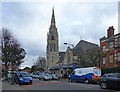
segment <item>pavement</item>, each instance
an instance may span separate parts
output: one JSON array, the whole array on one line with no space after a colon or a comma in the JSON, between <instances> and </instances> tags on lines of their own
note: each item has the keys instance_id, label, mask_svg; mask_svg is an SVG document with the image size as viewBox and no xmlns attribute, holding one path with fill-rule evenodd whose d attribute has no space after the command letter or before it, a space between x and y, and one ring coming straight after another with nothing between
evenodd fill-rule
<instances>
[{"instance_id":1,"label":"pavement","mask_svg":"<svg viewBox=\"0 0 120 92\"><path fill-rule=\"evenodd\" d=\"M0 80L0 84L2 84L2 87L1 87L2 89L1 90L23 90L23 88L18 85L18 84L11 84L11 81L8 80L7 82L6 80ZM1 85L0 85L1 86Z\"/></svg>"},{"instance_id":2,"label":"pavement","mask_svg":"<svg viewBox=\"0 0 120 92\"><path fill-rule=\"evenodd\" d=\"M108 89L104 89L106 90L101 89L98 85L94 84L76 83L78 82L70 82L66 79L60 79L60 81L53 81L55 80L51 81L44 81L36 79L33 79L33 84L31 85L25 85L11 84L11 83L10 81L0 80L0 84L2 84L0 92L2 89L2 92L8 92L6 91L15 92L13 91L17 92L15 91L19 92L23 91L24 92L31 92L29 91L33 92L38 90L38 92L40 92L41 89L41 92L44 90L49 90L47 91L52 90L64 90L68 91L66 90L72 90L70 91L75 90L73 91L77 90L75 91L80 90L93 90L90 92L94 91L96 92L98 90L100 92L119 92L119 91Z\"/></svg>"},{"instance_id":3,"label":"pavement","mask_svg":"<svg viewBox=\"0 0 120 92\"><path fill-rule=\"evenodd\" d=\"M0 82L0 92L3 90L25 90L22 88L23 87L17 84L12 84L10 80L6 81L8 80L1 79ZM60 80L69 81L66 79L62 79Z\"/></svg>"}]
</instances>

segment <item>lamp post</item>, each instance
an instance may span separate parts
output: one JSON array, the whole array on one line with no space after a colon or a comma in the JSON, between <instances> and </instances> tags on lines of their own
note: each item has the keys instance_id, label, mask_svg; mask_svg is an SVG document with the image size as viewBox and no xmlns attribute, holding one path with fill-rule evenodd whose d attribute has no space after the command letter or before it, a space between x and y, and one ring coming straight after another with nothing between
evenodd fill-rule
<instances>
[{"instance_id":1,"label":"lamp post","mask_svg":"<svg viewBox=\"0 0 120 92\"><path fill-rule=\"evenodd\" d=\"M68 45L69 45L73 47L74 50L74 45L73 44L65 43L63 44Z\"/></svg>"},{"instance_id":2,"label":"lamp post","mask_svg":"<svg viewBox=\"0 0 120 92\"><path fill-rule=\"evenodd\" d=\"M65 45L69 45L73 47L74 50L74 45L69 43L64 43ZM67 61L67 76L68 74L68 66L69 66ZM74 62L74 55L73 57L73 64Z\"/></svg>"}]
</instances>

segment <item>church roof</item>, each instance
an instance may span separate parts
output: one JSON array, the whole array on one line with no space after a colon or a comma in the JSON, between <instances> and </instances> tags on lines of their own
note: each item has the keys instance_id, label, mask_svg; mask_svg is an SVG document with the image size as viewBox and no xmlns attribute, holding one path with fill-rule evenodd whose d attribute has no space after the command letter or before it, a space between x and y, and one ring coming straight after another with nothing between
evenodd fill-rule
<instances>
[{"instance_id":1,"label":"church roof","mask_svg":"<svg viewBox=\"0 0 120 92\"><path fill-rule=\"evenodd\" d=\"M50 27L53 28L51 27L56 27L55 20L54 8L53 7L52 14Z\"/></svg>"},{"instance_id":2,"label":"church roof","mask_svg":"<svg viewBox=\"0 0 120 92\"><path fill-rule=\"evenodd\" d=\"M83 40L82 40L74 47L73 51L72 49L74 55L76 55L78 53L86 53L87 50L95 48L99 48L100 47L96 44Z\"/></svg>"},{"instance_id":3,"label":"church roof","mask_svg":"<svg viewBox=\"0 0 120 92\"><path fill-rule=\"evenodd\" d=\"M59 52L59 61L62 62L64 58L65 52Z\"/></svg>"},{"instance_id":4,"label":"church roof","mask_svg":"<svg viewBox=\"0 0 120 92\"><path fill-rule=\"evenodd\" d=\"M61 68L58 66L53 66L48 69L50 70L59 70Z\"/></svg>"}]
</instances>

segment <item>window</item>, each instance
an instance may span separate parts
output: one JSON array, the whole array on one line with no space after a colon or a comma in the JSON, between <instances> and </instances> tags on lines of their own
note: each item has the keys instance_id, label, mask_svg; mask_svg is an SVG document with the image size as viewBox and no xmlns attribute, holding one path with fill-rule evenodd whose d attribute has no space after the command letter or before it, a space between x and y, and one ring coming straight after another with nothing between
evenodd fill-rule
<instances>
[{"instance_id":1,"label":"window","mask_svg":"<svg viewBox=\"0 0 120 92\"><path fill-rule=\"evenodd\" d=\"M52 57L52 64L53 62L53 55Z\"/></svg>"},{"instance_id":2,"label":"window","mask_svg":"<svg viewBox=\"0 0 120 92\"><path fill-rule=\"evenodd\" d=\"M120 78L120 74L119 73L118 78Z\"/></svg>"},{"instance_id":3,"label":"window","mask_svg":"<svg viewBox=\"0 0 120 92\"><path fill-rule=\"evenodd\" d=\"M52 40L54 40L54 36L52 36Z\"/></svg>"},{"instance_id":4,"label":"window","mask_svg":"<svg viewBox=\"0 0 120 92\"><path fill-rule=\"evenodd\" d=\"M113 63L113 55L109 55L109 63Z\"/></svg>"},{"instance_id":5,"label":"window","mask_svg":"<svg viewBox=\"0 0 120 92\"><path fill-rule=\"evenodd\" d=\"M101 77L106 77L106 74L105 74Z\"/></svg>"},{"instance_id":6,"label":"window","mask_svg":"<svg viewBox=\"0 0 120 92\"><path fill-rule=\"evenodd\" d=\"M56 51L56 47L54 43L54 53Z\"/></svg>"},{"instance_id":7,"label":"window","mask_svg":"<svg viewBox=\"0 0 120 92\"><path fill-rule=\"evenodd\" d=\"M117 41L118 39L118 46L120 46L120 37L118 37Z\"/></svg>"},{"instance_id":8,"label":"window","mask_svg":"<svg viewBox=\"0 0 120 92\"><path fill-rule=\"evenodd\" d=\"M52 44L50 44L50 53L52 50Z\"/></svg>"},{"instance_id":9,"label":"window","mask_svg":"<svg viewBox=\"0 0 120 92\"><path fill-rule=\"evenodd\" d=\"M75 71L74 71L70 74L73 75L75 74Z\"/></svg>"},{"instance_id":10,"label":"window","mask_svg":"<svg viewBox=\"0 0 120 92\"><path fill-rule=\"evenodd\" d=\"M107 78L108 77L111 77L118 78L118 74L114 73L112 74L108 74Z\"/></svg>"},{"instance_id":11,"label":"window","mask_svg":"<svg viewBox=\"0 0 120 92\"><path fill-rule=\"evenodd\" d=\"M102 61L103 65L106 63L105 57L103 59L103 63Z\"/></svg>"},{"instance_id":12,"label":"window","mask_svg":"<svg viewBox=\"0 0 120 92\"><path fill-rule=\"evenodd\" d=\"M120 52L118 52L117 55L117 60L120 61Z\"/></svg>"},{"instance_id":13,"label":"window","mask_svg":"<svg viewBox=\"0 0 120 92\"><path fill-rule=\"evenodd\" d=\"M106 51L106 46L103 46L102 49L104 51Z\"/></svg>"},{"instance_id":14,"label":"window","mask_svg":"<svg viewBox=\"0 0 120 92\"><path fill-rule=\"evenodd\" d=\"M109 47L110 49L113 48L113 42L109 42Z\"/></svg>"},{"instance_id":15,"label":"window","mask_svg":"<svg viewBox=\"0 0 120 92\"><path fill-rule=\"evenodd\" d=\"M61 71L61 74L63 74L63 71Z\"/></svg>"},{"instance_id":16,"label":"window","mask_svg":"<svg viewBox=\"0 0 120 92\"><path fill-rule=\"evenodd\" d=\"M67 64L71 63L70 62L70 57L67 57Z\"/></svg>"}]
</instances>

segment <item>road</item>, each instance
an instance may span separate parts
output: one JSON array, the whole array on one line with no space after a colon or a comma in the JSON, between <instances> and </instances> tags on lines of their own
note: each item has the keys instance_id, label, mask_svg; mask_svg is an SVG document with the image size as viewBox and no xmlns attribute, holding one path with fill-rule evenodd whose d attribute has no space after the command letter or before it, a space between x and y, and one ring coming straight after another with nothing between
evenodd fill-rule
<instances>
[{"instance_id":1,"label":"road","mask_svg":"<svg viewBox=\"0 0 120 92\"><path fill-rule=\"evenodd\" d=\"M102 89L98 86L100 85L94 84L88 84L76 82L70 82L67 80L57 80L53 81L55 80L49 81L44 81L36 79L33 79L33 84L31 85L19 85L25 90L103 90L104 91L105 90L110 92L110 91L114 92L112 91L117 92L118 92L118 91L110 89Z\"/></svg>"}]
</instances>

